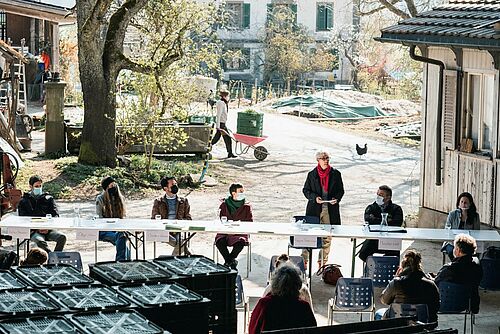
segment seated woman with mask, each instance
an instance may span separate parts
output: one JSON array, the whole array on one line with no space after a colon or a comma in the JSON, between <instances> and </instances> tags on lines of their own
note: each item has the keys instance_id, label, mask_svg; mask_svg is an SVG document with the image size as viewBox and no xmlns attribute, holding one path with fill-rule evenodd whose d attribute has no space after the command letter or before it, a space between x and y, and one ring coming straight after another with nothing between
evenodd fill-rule
<instances>
[{"instance_id":1,"label":"seated woman with mask","mask_svg":"<svg viewBox=\"0 0 500 334\"><path fill-rule=\"evenodd\" d=\"M462 192L458 197L456 203L456 209L449 212L445 226L445 228L457 229L466 230L480 230L480 218L472 196L469 192ZM442 247L442 251L448 254L449 258L453 261L453 243L445 242Z\"/></svg>"},{"instance_id":2,"label":"seated woman with mask","mask_svg":"<svg viewBox=\"0 0 500 334\"><path fill-rule=\"evenodd\" d=\"M101 183L103 190L103 192L96 197L96 214L101 218L117 218L121 219L125 217L125 209L123 197L116 182L112 177L108 176L103 179ZM115 261L124 260L130 260L130 252L126 245L127 239L124 232L106 231L99 231L99 240L112 243L116 248L116 254Z\"/></svg>"}]
</instances>

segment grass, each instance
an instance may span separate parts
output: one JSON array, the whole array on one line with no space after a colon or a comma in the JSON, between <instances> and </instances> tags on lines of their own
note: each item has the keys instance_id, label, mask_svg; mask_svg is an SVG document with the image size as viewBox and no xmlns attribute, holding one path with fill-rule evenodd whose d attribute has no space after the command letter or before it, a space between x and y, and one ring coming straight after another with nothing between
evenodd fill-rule
<instances>
[{"instance_id":1,"label":"grass","mask_svg":"<svg viewBox=\"0 0 500 334\"><path fill-rule=\"evenodd\" d=\"M189 161L183 161L173 160L167 161L154 159L149 173L146 173L146 158L142 156L131 156L129 167L122 167L112 168L85 165L78 163L77 157L69 156L51 160L47 159L27 161L25 167L20 172L17 179L17 186L27 192L29 176L36 174L40 175L44 181L43 188L57 199L85 199L92 198L101 191L100 184L103 177L111 176L117 180L122 191L126 196L139 196L153 189L159 189L159 180L164 176L173 176L180 180L185 180L184 176L193 173L201 172L202 162L197 160ZM189 185L179 181L181 187Z\"/></svg>"}]
</instances>

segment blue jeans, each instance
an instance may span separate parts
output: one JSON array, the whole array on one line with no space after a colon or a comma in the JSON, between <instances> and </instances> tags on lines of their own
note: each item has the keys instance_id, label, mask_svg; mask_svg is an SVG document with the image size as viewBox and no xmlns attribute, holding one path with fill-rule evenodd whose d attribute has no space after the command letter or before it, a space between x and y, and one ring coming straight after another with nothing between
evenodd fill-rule
<instances>
[{"instance_id":1,"label":"blue jeans","mask_svg":"<svg viewBox=\"0 0 500 334\"><path fill-rule=\"evenodd\" d=\"M382 320L383 318L383 317L388 309L389 308L381 308L376 311L374 319L377 320Z\"/></svg>"},{"instance_id":2,"label":"blue jeans","mask_svg":"<svg viewBox=\"0 0 500 334\"><path fill-rule=\"evenodd\" d=\"M115 245L116 249L116 254L115 259L116 261L125 260L130 260L130 251L127 247L126 243L127 239L124 233L122 232L104 231L106 232L99 232L99 241L109 242L114 245Z\"/></svg>"}]
</instances>

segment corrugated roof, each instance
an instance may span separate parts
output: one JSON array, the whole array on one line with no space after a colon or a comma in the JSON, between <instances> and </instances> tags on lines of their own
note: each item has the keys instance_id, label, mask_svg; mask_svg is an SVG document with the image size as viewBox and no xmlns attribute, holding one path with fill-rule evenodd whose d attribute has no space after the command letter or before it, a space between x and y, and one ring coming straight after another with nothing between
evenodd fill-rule
<instances>
[{"instance_id":1,"label":"corrugated roof","mask_svg":"<svg viewBox=\"0 0 500 334\"><path fill-rule=\"evenodd\" d=\"M381 29L381 37L375 39L384 42L390 42L410 44L447 45L488 49L500 49L500 31L494 29L495 23L500 22L500 0L451 0L450 2L439 6L430 11L420 13L415 17L404 20L395 25Z\"/></svg>"}]
</instances>

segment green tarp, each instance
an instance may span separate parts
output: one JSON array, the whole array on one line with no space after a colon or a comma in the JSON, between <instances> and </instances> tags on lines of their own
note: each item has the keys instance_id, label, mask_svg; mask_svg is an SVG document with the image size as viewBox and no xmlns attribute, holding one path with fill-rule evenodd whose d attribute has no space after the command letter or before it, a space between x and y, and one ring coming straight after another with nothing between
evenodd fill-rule
<instances>
[{"instance_id":1,"label":"green tarp","mask_svg":"<svg viewBox=\"0 0 500 334\"><path fill-rule=\"evenodd\" d=\"M282 99L272 104L272 107L276 109L284 107L294 108L299 107L307 108L307 112L317 114L317 117L328 118L334 118L341 122L343 118L347 119L373 117L384 116L392 116L395 114L387 114L379 108L375 106L364 106L348 105L341 102L310 95L306 96L298 96Z\"/></svg>"}]
</instances>

